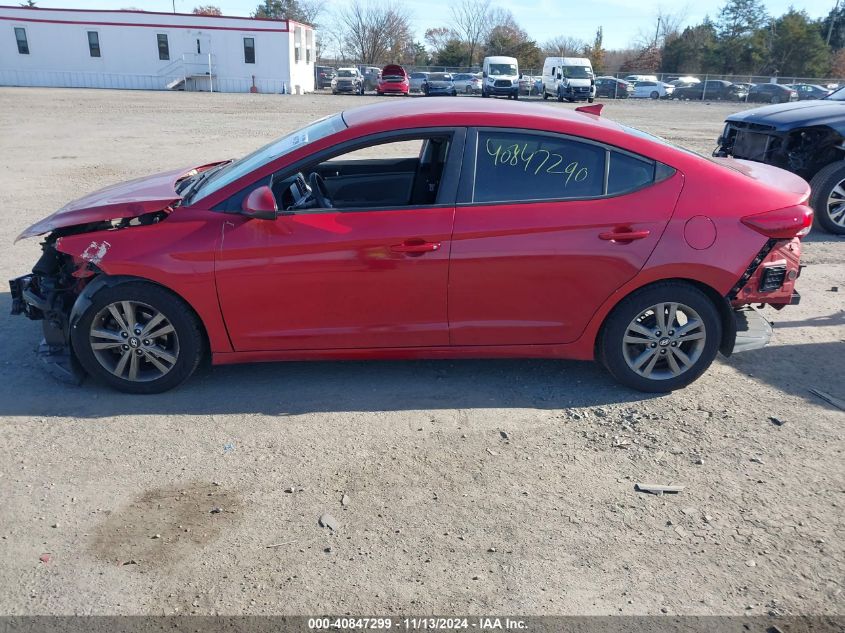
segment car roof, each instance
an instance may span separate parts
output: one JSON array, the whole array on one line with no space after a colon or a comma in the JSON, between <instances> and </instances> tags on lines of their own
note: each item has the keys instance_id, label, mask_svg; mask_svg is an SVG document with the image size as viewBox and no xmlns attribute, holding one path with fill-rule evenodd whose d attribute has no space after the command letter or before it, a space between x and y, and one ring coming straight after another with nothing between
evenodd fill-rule
<instances>
[{"instance_id":1,"label":"car roof","mask_svg":"<svg viewBox=\"0 0 845 633\"><path fill-rule=\"evenodd\" d=\"M343 111L343 119L350 128L391 120L410 119L425 117L427 126L432 124L428 121L437 121L433 124L442 126L489 124L492 119L511 119L505 122L510 126L518 127L522 118L530 118L537 122L548 121L549 130L559 126L561 121L570 121L582 125L586 123L609 129L620 130L620 126L613 121L563 108L535 103L528 103L515 101L471 99L465 98L453 100L415 99L398 102L393 101L362 106Z\"/></svg>"}]
</instances>

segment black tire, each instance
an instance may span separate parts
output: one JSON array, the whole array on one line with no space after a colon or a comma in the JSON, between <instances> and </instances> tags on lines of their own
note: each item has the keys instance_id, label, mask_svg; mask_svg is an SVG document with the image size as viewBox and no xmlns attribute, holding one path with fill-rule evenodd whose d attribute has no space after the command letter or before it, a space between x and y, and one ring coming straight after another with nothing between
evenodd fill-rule
<instances>
[{"instance_id":1,"label":"black tire","mask_svg":"<svg viewBox=\"0 0 845 633\"><path fill-rule=\"evenodd\" d=\"M518 100L519 98L519 94L517 91L513 96L514 100Z\"/></svg>"},{"instance_id":2,"label":"black tire","mask_svg":"<svg viewBox=\"0 0 845 633\"><path fill-rule=\"evenodd\" d=\"M542 91L543 99L546 100L550 97L549 96L545 89L545 85L542 86Z\"/></svg>"},{"instance_id":3,"label":"black tire","mask_svg":"<svg viewBox=\"0 0 845 633\"><path fill-rule=\"evenodd\" d=\"M660 96L658 91L652 91L650 94L650 98L653 99L659 99L659 95Z\"/></svg>"},{"instance_id":4,"label":"black tire","mask_svg":"<svg viewBox=\"0 0 845 633\"><path fill-rule=\"evenodd\" d=\"M770 101L772 104L776 104L780 103L780 99L778 96L774 95L773 95L770 100Z\"/></svg>"},{"instance_id":5,"label":"black tire","mask_svg":"<svg viewBox=\"0 0 845 633\"><path fill-rule=\"evenodd\" d=\"M634 292L619 303L606 319L599 336L597 358L620 383L640 391L655 393L664 393L685 387L697 379L710 366L718 351L722 336L722 326L718 309L704 292L689 284L681 282L660 282ZM647 377L632 369L626 359L626 337L630 325L653 305L676 303L693 311L703 325L703 343L681 338L675 340L664 331L652 344L631 347L650 353L642 367L646 368L650 364L649 357L658 356L652 371L664 373L653 378ZM666 373L673 374L667 363L670 358L678 366L673 349L681 350L694 360L680 373L666 377ZM652 330L647 321L642 321L645 329ZM690 346L697 347L694 354ZM651 353L646 347L656 349Z\"/></svg>"},{"instance_id":6,"label":"black tire","mask_svg":"<svg viewBox=\"0 0 845 633\"><path fill-rule=\"evenodd\" d=\"M592 103L594 102L594 98L590 97L592 98L588 98L588 103Z\"/></svg>"},{"instance_id":7,"label":"black tire","mask_svg":"<svg viewBox=\"0 0 845 633\"><path fill-rule=\"evenodd\" d=\"M810 205L814 210L814 216L818 225L828 232L838 235L845 235L845 215L831 214L828 201L834 190L845 178L845 161L838 161L827 165L817 172L810 182L811 190Z\"/></svg>"},{"instance_id":8,"label":"black tire","mask_svg":"<svg viewBox=\"0 0 845 633\"><path fill-rule=\"evenodd\" d=\"M94 294L91 304L78 320L71 331L71 344L80 363L90 376L113 388L127 393L144 394L160 393L176 387L190 377L199 365L204 353L204 338L199 321L191 309L178 296L156 284L142 281L134 281L103 288ZM176 342L176 359L167 372L157 378L134 381L114 374L101 363L92 347L91 332L94 319L111 305L123 301L144 304L158 312L167 320L174 330L173 336ZM123 346L128 350L131 357L138 350ZM152 376L159 372L146 364ZM123 354L121 350L115 350L115 354ZM143 361L138 365L145 366Z\"/></svg>"}]
</instances>

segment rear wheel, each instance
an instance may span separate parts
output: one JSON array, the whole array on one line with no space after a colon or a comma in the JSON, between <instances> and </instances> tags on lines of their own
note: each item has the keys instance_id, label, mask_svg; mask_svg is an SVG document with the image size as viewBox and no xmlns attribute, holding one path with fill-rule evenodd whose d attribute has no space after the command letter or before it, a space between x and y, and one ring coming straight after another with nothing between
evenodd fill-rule
<instances>
[{"instance_id":1,"label":"rear wheel","mask_svg":"<svg viewBox=\"0 0 845 633\"><path fill-rule=\"evenodd\" d=\"M77 358L87 372L100 381L120 391L142 394L160 393L178 386L196 370L203 353L203 336L197 319L189 307L179 298L166 289L151 283L139 281L126 283L102 289L94 294L91 304L71 330L71 341Z\"/></svg>"},{"instance_id":2,"label":"rear wheel","mask_svg":"<svg viewBox=\"0 0 845 633\"><path fill-rule=\"evenodd\" d=\"M698 378L711 364L718 350L722 334L721 321L717 309L709 298L699 289L681 282L663 282L643 289L622 300L606 320L600 335L598 357L612 375L620 382L634 389L649 392L667 392L684 387Z\"/></svg>"},{"instance_id":3,"label":"rear wheel","mask_svg":"<svg viewBox=\"0 0 845 633\"><path fill-rule=\"evenodd\" d=\"M839 235L845 234L845 161L839 161L830 164L821 169L811 180L811 191L810 204L814 209L816 221L821 227L830 232Z\"/></svg>"},{"instance_id":4,"label":"rear wheel","mask_svg":"<svg viewBox=\"0 0 845 633\"><path fill-rule=\"evenodd\" d=\"M660 95L659 95L658 91L652 91L650 94L650 98L653 99L658 99Z\"/></svg>"}]
</instances>

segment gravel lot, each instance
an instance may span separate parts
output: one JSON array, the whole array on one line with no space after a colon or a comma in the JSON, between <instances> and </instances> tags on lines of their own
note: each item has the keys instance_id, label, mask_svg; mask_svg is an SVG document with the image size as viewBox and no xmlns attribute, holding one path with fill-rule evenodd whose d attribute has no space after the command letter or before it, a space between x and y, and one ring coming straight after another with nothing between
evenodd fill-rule
<instances>
[{"instance_id":1,"label":"gravel lot","mask_svg":"<svg viewBox=\"0 0 845 633\"><path fill-rule=\"evenodd\" d=\"M845 414L807 392L813 387L845 399L845 241L817 231L807 239L801 305L769 313L778 328L770 348L717 361L705 376L686 390L656 398L622 389L592 363L531 361L288 363L220 368L200 374L177 391L149 398L121 395L89 382L78 388L58 384L44 374L32 354L41 326L18 317L0 319L0 614L336 613L707 614L843 614L845 471L843 457ZM374 97L239 95L2 88L0 94L0 244L0 271L7 279L27 272L38 255L36 239L12 245L14 237L29 224L88 191L138 175L239 155L321 115L378 99ZM711 152L724 118L737 104L609 102L603 114L703 152ZM683 493L658 497L634 492L634 481L685 484ZM336 531L317 525L323 512L337 518ZM9 312L9 291L1 291L0 312Z\"/></svg>"}]
</instances>

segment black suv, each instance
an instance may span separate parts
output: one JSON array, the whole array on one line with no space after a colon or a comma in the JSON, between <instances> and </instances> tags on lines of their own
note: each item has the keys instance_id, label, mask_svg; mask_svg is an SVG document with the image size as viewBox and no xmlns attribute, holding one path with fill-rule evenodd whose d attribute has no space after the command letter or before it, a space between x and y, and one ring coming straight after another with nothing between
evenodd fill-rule
<instances>
[{"instance_id":1,"label":"black suv","mask_svg":"<svg viewBox=\"0 0 845 633\"><path fill-rule=\"evenodd\" d=\"M742 111L728 117L714 156L751 160L773 165L797 174L810 182L812 191L810 201L819 225L834 234L845 235L845 87L822 99L778 104Z\"/></svg>"}]
</instances>

